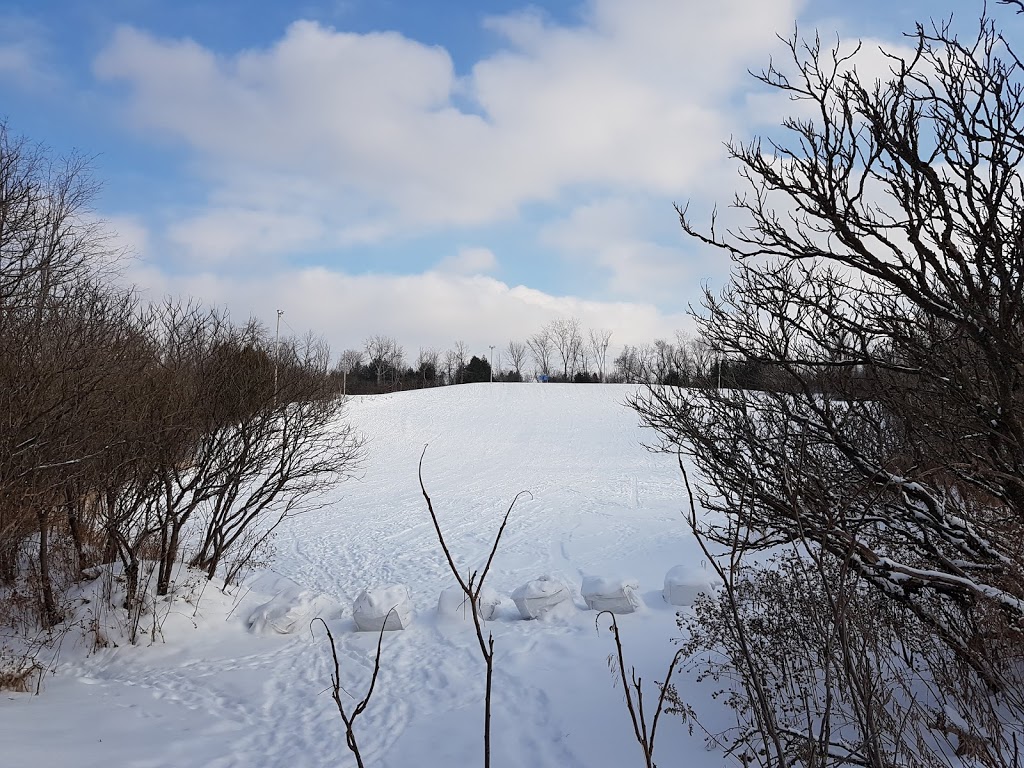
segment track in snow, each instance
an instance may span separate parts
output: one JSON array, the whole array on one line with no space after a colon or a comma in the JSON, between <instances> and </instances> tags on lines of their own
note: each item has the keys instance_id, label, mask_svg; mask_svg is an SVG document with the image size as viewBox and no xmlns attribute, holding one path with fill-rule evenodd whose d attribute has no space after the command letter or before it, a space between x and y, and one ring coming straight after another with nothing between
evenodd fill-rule
<instances>
[{"instance_id":1,"label":"track in snow","mask_svg":"<svg viewBox=\"0 0 1024 768\"><path fill-rule=\"evenodd\" d=\"M646 680L659 679L674 649L675 616L658 594L668 568L699 557L680 514L683 493L674 457L647 452L641 443L654 440L624 403L634 388L625 386L482 384L351 399L346 417L367 439L362 477L339 487L323 508L290 521L279 533L274 571L299 585L331 595L346 607L346 615L333 621L345 688L360 697L369 677L377 637L353 632L347 608L365 586L403 582L411 589L417 618L410 630L386 635L378 691L356 728L366 763L379 766L480 765L484 667L471 628L435 618L436 597L452 582L417 483L417 464L425 444L424 479L452 551L463 570L482 566L502 515L520 489L532 492L514 510L487 583L503 595L541 573L560 577L577 591L585 574L639 578L648 608L620 621L628 654ZM285 766L289 768L354 764L345 749L343 731L327 689L329 674L323 632L274 639L240 634L242 612L192 646L172 639L167 649L126 649L84 661L47 696L18 707L0 705L0 738L10 744L3 721L31 730L18 755L46 763L64 747L77 766ZM580 612L568 621L521 622L509 598L490 627L495 637L494 765L609 766L636 763L639 755L621 699L606 665L612 642L576 596ZM31 725L33 708L57 695L70 706L86 697L98 703L93 734L108 732L120 745L46 743ZM665 721L659 737L666 753L690 740L683 726Z\"/></svg>"}]
</instances>

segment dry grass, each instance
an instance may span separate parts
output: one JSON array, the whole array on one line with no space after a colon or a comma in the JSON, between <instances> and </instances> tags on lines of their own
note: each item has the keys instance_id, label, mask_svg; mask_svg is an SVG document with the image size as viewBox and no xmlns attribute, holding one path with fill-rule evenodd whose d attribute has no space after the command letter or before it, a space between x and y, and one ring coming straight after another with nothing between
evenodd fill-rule
<instances>
[{"instance_id":1,"label":"dry grass","mask_svg":"<svg viewBox=\"0 0 1024 768\"><path fill-rule=\"evenodd\" d=\"M0 691L10 691L22 693L38 692L44 667L38 662L34 656L26 655L16 655L0 648Z\"/></svg>"}]
</instances>

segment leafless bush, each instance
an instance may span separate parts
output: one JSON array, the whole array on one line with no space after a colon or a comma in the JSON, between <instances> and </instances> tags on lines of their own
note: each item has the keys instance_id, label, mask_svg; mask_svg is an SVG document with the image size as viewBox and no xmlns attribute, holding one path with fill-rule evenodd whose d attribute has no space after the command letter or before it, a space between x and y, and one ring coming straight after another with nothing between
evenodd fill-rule
<instances>
[{"instance_id":1,"label":"leafless bush","mask_svg":"<svg viewBox=\"0 0 1024 768\"><path fill-rule=\"evenodd\" d=\"M85 473L96 454L104 449L93 428L115 416L107 410L104 395L117 369L127 362L117 358L131 338L135 299L131 294L104 289L99 283L111 255L102 230L89 218L88 204L95 188L80 157L53 162L42 149L12 137L0 126L0 402L5 424L0 437L0 575L9 581L17 576L12 566L31 536L35 547L44 624L52 626L62 618L51 574L50 529L63 514L69 486Z\"/></svg>"},{"instance_id":2,"label":"leafless bush","mask_svg":"<svg viewBox=\"0 0 1024 768\"><path fill-rule=\"evenodd\" d=\"M912 54L887 56L891 71L876 84L858 78L858 50L830 51L818 40L789 39L789 65L771 65L761 82L810 106L775 139L731 146L751 191L735 200L744 228L698 230L685 208L678 209L684 231L734 258L733 280L719 295L707 291L698 325L710 348L760 379L753 387L650 388L635 404L671 450L689 453L699 473L698 501L725 522L700 527L706 541L736 555L795 546L798 559L779 562L790 588L817 609L807 635L778 637L775 678L758 668L773 636L757 610L774 578L768 574L730 586L738 568L726 573L726 602L717 619L732 628L731 640L746 671L744 701L770 761L837 762L845 748L869 765L946 759L935 734L963 732L955 747L982 764L1011 765L1024 711L1018 639L1024 623L1024 338L1024 247L1020 235L1024 212L1024 69L1006 38L985 18L972 39L961 38L948 24L917 27ZM777 698L774 683L811 653L820 655L803 683ZM789 739L793 726L779 706L796 706L811 725L800 728L803 752ZM916 695L912 678L958 717L935 715ZM900 643L910 649L914 664L896 665ZM907 629L894 646L896 627Z\"/></svg>"},{"instance_id":3,"label":"leafless bush","mask_svg":"<svg viewBox=\"0 0 1024 768\"><path fill-rule=\"evenodd\" d=\"M956 766L968 759L978 766L1017 766L1013 743L1021 737L1019 721L973 677L957 667L957 660L941 642L936 642L912 614L857 581L851 572L812 552L787 551L760 565L747 565L728 571L721 593L700 597L692 612L679 615L685 639L681 647L689 667L716 686L714 696L728 704L736 718L735 728L708 736L742 763L769 766ZM671 689L668 697L673 711L695 706Z\"/></svg>"},{"instance_id":4,"label":"leafless bush","mask_svg":"<svg viewBox=\"0 0 1024 768\"><path fill-rule=\"evenodd\" d=\"M156 594L168 593L173 569L186 558L212 576L228 560L235 575L283 519L315 503L318 494L353 471L360 443L340 420L343 401L333 396L326 345L313 338L275 342L259 323L234 324L226 314L187 301L144 307L134 293L114 288L107 278L113 253L104 230L89 214L88 205L95 188L80 157L54 162L43 149L11 137L0 124L0 416L0 573L1 601L11 601L17 589L28 588L37 601L42 627L53 628L66 617L61 594L92 565L120 561L123 595L132 639L148 609L151 570Z\"/></svg>"},{"instance_id":5,"label":"leafless bush","mask_svg":"<svg viewBox=\"0 0 1024 768\"><path fill-rule=\"evenodd\" d=\"M310 626L313 635L313 625L318 621L322 624L326 632L331 651L333 666L331 677L331 694L345 728L347 746L355 758L359 768L363 768L364 764L354 729L356 719L364 712L372 697L380 670L382 643L387 621L394 609L392 608L388 613L380 630L371 677L366 693L356 704L350 714L346 708L341 693L350 696L341 685L340 666L334 637L327 623L322 618L314 619Z\"/></svg>"},{"instance_id":6,"label":"leafless bush","mask_svg":"<svg viewBox=\"0 0 1024 768\"><path fill-rule=\"evenodd\" d=\"M689 649L681 648L674 654L670 662L663 682L654 684L658 691L653 714L648 725L642 678L637 676L632 666L627 677L625 658L616 617L612 611L601 611L595 619L596 625L605 614L611 619L609 627L615 643L615 653L609 656L609 665L622 685L624 697L636 740L643 752L646 768L657 768L653 758L658 724L663 712L671 712L686 718L690 710L688 705L679 698L671 682L675 669Z\"/></svg>"}]
</instances>

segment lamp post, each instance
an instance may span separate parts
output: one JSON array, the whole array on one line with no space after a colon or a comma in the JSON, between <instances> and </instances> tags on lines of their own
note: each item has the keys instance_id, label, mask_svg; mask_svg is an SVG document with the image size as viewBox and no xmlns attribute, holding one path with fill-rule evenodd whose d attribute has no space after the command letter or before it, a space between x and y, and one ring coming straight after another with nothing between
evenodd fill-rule
<instances>
[{"instance_id":1,"label":"lamp post","mask_svg":"<svg viewBox=\"0 0 1024 768\"><path fill-rule=\"evenodd\" d=\"M493 361L494 351L495 345L489 345L490 353L490 360L489 364L490 376L490 383L493 383L494 378L493 373Z\"/></svg>"},{"instance_id":2,"label":"lamp post","mask_svg":"<svg viewBox=\"0 0 1024 768\"><path fill-rule=\"evenodd\" d=\"M278 309L275 336L274 374L273 383L274 406L277 407L278 387L278 368L280 353L280 346L279 342L281 317L284 313L283 310Z\"/></svg>"}]
</instances>

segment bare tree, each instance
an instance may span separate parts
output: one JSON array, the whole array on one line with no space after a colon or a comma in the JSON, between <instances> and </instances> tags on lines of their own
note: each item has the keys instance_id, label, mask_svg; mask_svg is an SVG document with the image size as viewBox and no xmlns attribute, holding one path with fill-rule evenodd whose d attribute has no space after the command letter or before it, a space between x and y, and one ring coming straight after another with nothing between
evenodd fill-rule
<instances>
[{"instance_id":1,"label":"bare tree","mask_svg":"<svg viewBox=\"0 0 1024 768\"><path fill-rule=\"evenodd\" d=\"M339 357L338 367L347 373L351 373L362 364L364 357L362 351L354 349L346 349Z\"/></svg>"},{"instance_id":2,"label":"bare tree","mask_svg":"<svg viewBox=\"0 0 1024 768\"><path fill-rule=\"evenodd\" d=\"M404 347L396 344L394 351L390 360L390 368L393 379L393 389L399 389L406 366Z\"/></svg>"},{"instance_id":3,"label":"bare tree","mask_svg":"<svg viewBox=\"0 0 1024 768\"><path fill-rule=\"evenodd\" d=\"M0 434L0 579L16 577L19 552L31 535L35 534L40 616L45 626L55 624L61 617L51 572L50 533L64 517L68 492L104 447L95 430L119 416L109 408L103 391L116 376L117 355L132 334L135 299L130 293L104 292L98 284L114 255L103 228L86 214L96 186L88 174L88 163L78 155L54 162L42 148L10 135L5 124L0 123L0 409L4 424ZM128 371L133 363L127 356L121 362Z\"/></svg>"},{"instance_id":4,"label":"bare tree","mask_svg":"<svg viewBox=\"0 0 1024 768\"><path fill-rule=\"evenodd\" d=\"M171 591L173 568L186 557L212 574L224 565L229 576L282 519L306 506L314 493L348 474L358 456L358 440L336 422L342 400L336 399L325 345L313 338L277 343L257 321L235 326L224 312L206 310L192 302L143 307L135 293L112 287L109 272L115 257L102 227L89 214L88 205L95 188L80 157L52 162L43 150L11 137L0 124L0 458L0 601L26 592L36 599L39 624L48 629L63 619L62 596L88 565L122 563L124 594L118 607L128 610L130 640L134 642L144 608L153 601L148 577L152 571L158 595ZM280 367L280 387L275 387L275 367Z\"/></svg>"},{"instance_id":5,"label":"bare tree","mask_svg":"<svg viewBox=\"0 0 1024 768\"><path fill-rule=\"evenodd\" d=\"M364 352L354 349L346 349L341 355L336 366L336 370L341 372L343 383L343 395L347 393L347 377L355 371L362 365Z\"/></svg>"},{"instance_id":6,"label":"bare tree","mask_svg":"<svg viewBox=\"0 0 1024 768\"><path fill-rule=\"evenodd\" d=\"M432 348L420 348L417 360L417 371L420 375L423 387L435 385L438 371L439 353L437 349Z\"/></svg>"},{"instance_id":7,"label":"bare tree","mask_svg":"<svg viewBox=\"0 0 1024 768\"><path fill-rule=\"evenodd\" d=\"M464 383L465 377L465 370L468 363L468 351L465 342L459 340L455 342L454 353L454 360L455 368L453 372L456 379L456 383Z\"/></svg>"},{"instance_id":8,"label":"bare tree","mask_svg":"<svg viewBox=\"0 0 1024 768\"><path fill-rule=\"evenodd\" d=\"M458 372L460 369L458 354L456 350L450 349L445 351L442 362L445 375L445 383L450 385L457 383Z\"/></svg>"},{"instance_id":9,"label":"bare tree","mask_svg":"<svg viewBox=\"0 0 1024 768\"><path fill-rule=\"evenodd\" d=\"M563 376L565 380L571 380L582 362L585 368L584 347L578 319L574 318L566 319L560 318L553 321L549 326L549 336L555 349L560 356L563 366Z\"/></svg>"},{"instance_id":10,"label":"bare tree","mask_svg":"<svg viewBox=\"0 0 1024 768\"><path fill-rule=\"evenodd\" d=\"M721 363L721 359L707 342L700 337L688 338L680 335L678 343L684 349L693 381L710 382L715 375L717 366Z\"/></svg>"},{"instance_id":11,"label":"bare tree","mask_svg":"<svg viewBox=\"0 0 1024 768\"><path fill-rule=\"evenodd\" d=\"M608 349L612 332L605 329L591 329L589 332L589 345L591 356L594 361L601 382L606 381L607 361Z\"/></svg>"},{"instance_id":12,"label":"bare tree","mask_svg":"<svg viewBox=\"0 0 1024 768\"><path fill-rule=\"evenodd\" d=\"M15 308L33 307L41 311L44 301L85 277L97 278L117 256L102 225L89 217L89 207L98 187L89 172L88 159L76 154L55 162L41 146L11 135L5 122L0 122L0 279L0 297L8 313Z\"/></svg>"},{"instance_id":13,"label":"bare tree","mask_svg":"<svg viewBox=\"0 0 1024 768\"><path fill-rule=\"evenodd\" d=\"M707 291L698 324L709 345L735 366L755 366L768 377L761 388L652 388L636 404L648 423L663 433L666 449L691 455L701 477L699 503L725 516L702 532L711 540L734 550L739 539L747 551L806 541L832 568L848 568L857 590L874 589L904 622L940 642L952 659L925 659L932 680L957 664L962 672L941 687L944 702L963 702L963 691L987 692L954 709L964 715L965 737L984 746L976 757L985 765L1010 765L1024 718L1019 668L1008 661L1024 620L1024 559L1017 544L1024 535L1024 250L1020 234L1024 213L1024 69L1012 49L990 20L982 19L976 39L964 43L945 25L917 29L911 55L887 54L891 72L883 81L865 84L858 77L856 49L845 55L791 39L789 72L771 65L761 81L815 108L783 123L793 141L753 142L731 148L753 190L735 201L748 220L744 229L701 231L681 208L684 231L733 256L733 280L718 296ZM834 624L854 642L865 642L863 624ZM858 733L868 757L872 730L861 722ZM903 755L889 756L879 764L902 764Z\"/></svg>"},{"instance_id":14,"label":"bare tree","mask_svg":"<svg viewBox=\"0 0 1024 768\"><path fill-rule=\"evenodd\" d=\"M3 440L8 448L0 472L0 507L10 510L0 516L4 529L14 522L14 530L0 530L4 538L20 529L25 534L24 519L19 527L18 516L34 516L39 591L44 624L51 625L60 619L51 572L51 532L67 522L76 536L75 554L83 554L77 494L97 462L121 443L117 428L124 416L113 407L112 391L124 384L123 376L138 372L139 360L130 353L137 338L135 319L137 300L132 294L108 293L88 284L75 287L65 284L59 292L19 320L8 314L5 331L20 329L13 337L4 332L0 347L4 362L0 367L0 398L5 410ZM13 536L0 549L14 555L19 541ZM4 521L11 514L13 521Z\"/></svg>"},{"instance_id":15,"label":"bare tree","mask_svg":"<svg viewBox=\"0 0 1024 768\"><path fill-rule=\"evenodd\" d=\"M618 379L625 383L638 383L642 381L642 366L640 360L640 352L637 346L626 344L613 362L614 376Z\"/></svg>"},{"instance_id":16,"label":"bare tree","mask_svg":"<svg viewBox=\"0 0 1024 768\"><path fill-rule=\"evenodd\" d=\"M212 428L204 435L202 445L211 461L202 468L211 474L204 490L203 531L191 563L212 578L232 548L244 547L243 559L285 519L320 503L323 491L350 476L358 464L360 443L349 426L338 426L344 403L332 395L328 375L329 350L322 340L311 338L301 342L289 341L283 356L287 363L280 375L277 399L270 402L257 396L261 388L249 386L254 374L243 353L234 370L228 369L228 384L236 382L243 387L238 404L244 407L228 423ZM200 473L199 467L193 467L185 477Z\"/></svg>"},{"instance_id":17,"label":"bare tree","mask_svg":"<svg viewBox=\"0 0 1024 768\"><path fill-rule=\"evenodd\" d=\"M382 386L386 375L391 375L394 379L396 370L400 367L404 352L396 338L382 335L376 335L367 339L364 344L368 364L375 370L378 389Z\"/></svg>"},{"instance_id":18,"label":"bare tree","mask_svg":"<svg viewBox=\"0 0 1024 768\"><path fill-rule=\"evenodd\" d=\"M526 344L518 341L510 340L506 348L506 353L516 375L520 380L522 376L522 370L526 361L526 357L528 353L528 348Z\"/></svg>"},{"instance_id":19,"label":"bare tree","mask_svg":"<svg viewBox=\"0 0 1024 768\"><path fill-rule=\"evenodd\" d=\"M551 360L554 350L554 346L549 327L545 327L527 339L527 345L534 360L535 370L540 374L546 376L550 375L551 371Z\"/></svg>"},{"instance_id":20,"label":"bare tree","mask_svg":"<svg viewBox=\"0 0 1024 768\"><path fill-rule=\"evenodd\" d=\"M663 339L656 339L646 353L647 380L662 384L681 385L689 382L689 363L685 346L667 341Z\"/></svg>"}]
</instances>

